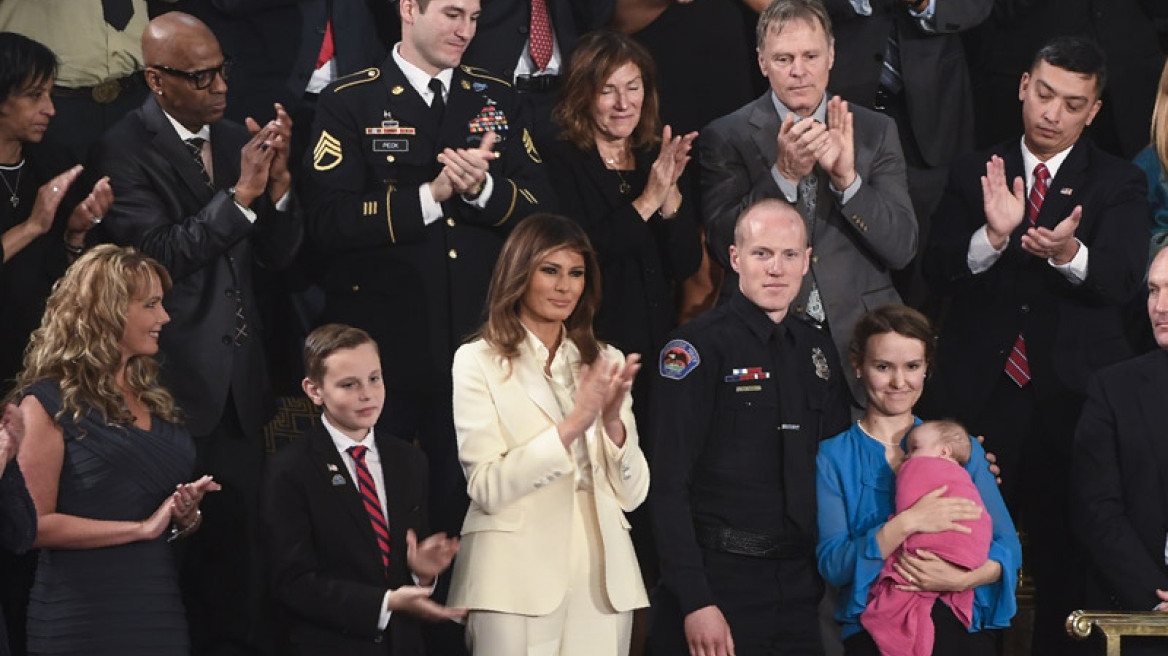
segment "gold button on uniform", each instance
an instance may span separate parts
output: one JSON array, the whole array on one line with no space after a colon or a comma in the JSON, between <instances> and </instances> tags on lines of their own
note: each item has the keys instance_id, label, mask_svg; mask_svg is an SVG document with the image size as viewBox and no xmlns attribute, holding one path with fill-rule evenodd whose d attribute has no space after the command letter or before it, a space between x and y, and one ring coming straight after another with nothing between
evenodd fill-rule
<instances>
[{"instance_id":1,"label":"gold button on uniform","mask_svg":"<svg viewBox=\"0 0 1168 656\"><path fill-rule=\"evenodd\" d=\"M457 250L451 248L448 252L448 257L451 259L457 259L458 255Z\"/></svg>"},{"instance_id":2,"label":"gold button on uniform","mask_svg":"<svg viewBox=\"0 0 1168 656\"><path fill-rule=\"evenodd\" d=\"M812 263L818 263L818 256L814 256L814 254L811 259Z\"/></svg>"},{"instance_id":3,"label":"gold button on uniform","mask_svg":"<svg viewBox=\"0 0 1168 656\"><path fill-rule=\"evenodd\" d=\"M360 288L360 286L358 285L353 285L352 287L352 291L355 292L359 292Z\"/></svg>"},{"instance_id":4,"label":"gold button on uniform","mask_svg":"<svg viewBox=\"0 0 1168 656\"><path fill-rule=\"evenodd\" d=\"M447 225L451 227L455 227L455 220L452 218L447 217L446 221Z\"/></svg>"},{"instance_id":5,"label":"gold button on uniform","mask_svg":"<svg viewBox=\"0 0 1168 656\"><path fill-rule=\"evenodd\" d=\"M395 161L395 156L391 154L386 156L386 161L390 163L396 162Z\"/></svg>"}]
</instances>

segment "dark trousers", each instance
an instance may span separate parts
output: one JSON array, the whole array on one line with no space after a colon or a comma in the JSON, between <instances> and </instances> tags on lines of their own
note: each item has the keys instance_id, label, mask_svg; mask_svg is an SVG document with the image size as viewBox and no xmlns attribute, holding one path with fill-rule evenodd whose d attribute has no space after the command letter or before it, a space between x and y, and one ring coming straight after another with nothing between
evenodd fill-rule
<instances>
[{"instance_id":1,"label":"dark trousers","mask_svg":"<svg viewBox=\"0 0 1168 656\"><path fill-rule=\"evenodd\" d=\"M52 141L70 149L78 162L84 162L90 146L110 127L128 113L141 106L149 92L139 73L133 85L123 91L110 103L98 103L88 96L62 96L54 93L52 97L56 113L51 122L46 137Z\"/></svg>"},{"instance_id":2,"label":"dark trousers","mask_svg":"<svg viewBox=\"0 0 1168 656\"><path fill-rule=\"evenodd\" d=\"M265 454L262 435L248 435L242 426L231 395L219 424L209 435L196 436L197 464L195 477L210 473L222 486L223 490L207 494L202 503L203 523L199 530L182 544L180 577L192 636L192 652L197 656L228 656L271 653L271 603L267 590L264 568L258 545L259 509L259 490Z\"/></svg>"},{"instance_id":3,"label":"dark trousers","mask_svg":"<svg viewBox=\"0 0 1168 656\"><path fill-rule=\"evenodd\" d=\"M996 656L995 631L982 631L970 634L944 602L936 600L931 613L935 634L933 653L937 656ZM845 656L882 656L876 644L865 630L844 640Z\"/></svg>"},{"instance_id":4,"label":"dark trousers","mask_svg":"<svg viewBox=\"0 0 1168 656\"><path fill-rule=\"evenodd\" d=\"M717 605L729 624L737 656L822 656L823 649L818 618L818 604L824 590L814 558L776 560L755 558L705 550L706 573ZM684 619L673 594L660 585L654 589L650 608L649 653L655 656L676 656L688 654L684 631Z\"/></svg>"},{"instance_id":5,"label":"dark trousers","mask_svg":"<svg viewBox=\"0 0 1168 656\"><path fill-rule=\"evenodd\" d=\"M1065 620L1070 611L1083 606L1085 556L1071 530L1069 475L1073 433L1083 401L1067 393L1054 396L1040 394L1033 384L1020 388L1003 373L995 387L981 416L966 425L973 434L985 436L985 449L997 455L1002 472L1002 495L1017 526L1027 537L1024 573L1033 577L1036 587L1033 654L1056 656L1093 653L1090 649L1066 635Z\"/></svg>"}]
</instances>

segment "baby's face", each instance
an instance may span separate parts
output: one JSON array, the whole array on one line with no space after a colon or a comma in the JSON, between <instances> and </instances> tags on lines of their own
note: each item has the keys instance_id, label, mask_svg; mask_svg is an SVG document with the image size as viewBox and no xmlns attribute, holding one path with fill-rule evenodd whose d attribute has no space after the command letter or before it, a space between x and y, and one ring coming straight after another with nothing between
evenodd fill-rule
<instances>
[{"instance_id":1,"label":"baby's face","mask_svg":"<svg viewBox=\"0 0 1168 656\"><path fill-rule=\"evenodd\" d=\"M913 458L918 456L947 458L952 460L952 450L943 442L939 431L931 426L918 426L908 436L906 458Z\"/></svg>"}]
</instances>

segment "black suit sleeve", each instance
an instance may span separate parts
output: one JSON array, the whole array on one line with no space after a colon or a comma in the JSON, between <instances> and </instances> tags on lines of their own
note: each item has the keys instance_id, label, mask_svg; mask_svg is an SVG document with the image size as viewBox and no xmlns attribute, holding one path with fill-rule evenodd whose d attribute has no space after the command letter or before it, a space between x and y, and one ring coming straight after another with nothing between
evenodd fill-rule
<instances>
[{"instance_id":1,"label":"black suit sleeve","mask_svg":"<svg viewBox=\"0 0 1168 656\"><path fill-rule=\"evenodd\" d=\"M1155 591L1168 588L1168 576L1142 544L1124 500L1124 476L1120 466L1121 437L1118 433L1113 395L1120 389L1113 385L1105 385L1101 376L1095 376L1089 386L1088 397L1075 432L1071 474L1072 506L1076 511L1073 526L1108 588L1123 608L1138 611L1151 610L1159 601Z\"/></svg>"},{"instance_id":2,"label":"black suit sleeve","mask_svg":"<svg viewBox=\"0 0 1168 656\"><path fill-rule=\"evenodd\" d=\"M23 553L32 547L37 531L37 516L35 507L26 487L22 473L17 463L13 460L7 464L0 475L0 547L12 553Z\"/></svg>"}]
</instances>

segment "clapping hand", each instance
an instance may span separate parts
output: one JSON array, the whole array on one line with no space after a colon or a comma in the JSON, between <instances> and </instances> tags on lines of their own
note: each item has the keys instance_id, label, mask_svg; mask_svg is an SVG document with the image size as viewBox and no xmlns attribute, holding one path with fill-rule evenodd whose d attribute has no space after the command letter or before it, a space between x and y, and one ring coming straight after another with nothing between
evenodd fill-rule
<instances>
[{"instance_id":1,"label":"clapping hand","mask_svg":"<svg viewBox=\"0 0 1168 656\"><path fill-rule=\"evenodd\" d=\"M817 160L821 167L831 177L832 185L841 192L853 184L856 177L854 147L854 115L849 111L848 103L835 96L827 102L827 117L828 125L826 146L819 151Z\"/></svg>"},{"instance_id":2,"label":"clapping hand","mask_svg":"<svg viewBox=\"0 0 1168 656\"><path fill-rule=\"evenodd\" d=\"M472 199L477 197L481 192L489 172L489 164L499 156L492 150L497 138L495 131L489 131L483 137L478 147L469 149L463 148L457 149L445 148L438 157L438 161L444 165L441 176L445 176L454 192Z\"/></svg>"},{"instance_id":3,"label":"clapping hand","mask_svg":"<svg viewBox=\"0 0 1168 656\"><path fill-rule=\"evenodd\" d=\"M563 443L567 447L593 425L598 417L603 419L607 435L618 447L624 444L625 434L620 417L620 410L626 396L631 388L633 379L640 368L640 355L630 354L624 361L607 359L602 355L591 365L581 365L573 409L558 427Z\"/></svg>"},{"instance_id":4,"label":"clapping hand","mask_svg":"<svg viewBox=\"0 0 1168 656\"><path fill-rule=\"evenodd\" d=\"M180 529L190 528L197 518L200 503L206 493L220 490L221 486L209 475L205 475L194 482L177 485L175 492L171 496L174 506L173 520Z\"/></svg>"},{"instance_id":5,"label":"clapping hand","mask_svg":"<svg viewBox=\"0 0 1168 656\"><path fill-rule=\"evenodd\" d=\"M1038 257L1045 259L1053 259L1055 264L1064 265L1070 262L1078 252L1080 244L1074 236L1081 220L1082 212L1082 206L1076 206L1068 216L1061 221L1052 229L1034 226L1030 227L1021 239L1021 247L1026 251Z\"/></svg>"},{"instance_id":6,"label":"clapping hand","mask_svg":"<svg viewBox=\"0 0 1168 656\"><path fill-rule=\"evenodd\" d=\"M697 137L697 131L685 135L673 136L671 126L665 125L662 131L661 147L658 156L651 166L649 177L644 191L632 204L644 220L648 220L659 210L665 218L674 216L683 200L677 183L691 157L690 153L693 142Z\"/></svg>"},{"instance_id":7,"label":"clapping hand","mask_svg":"<svg viewBox=\"0 0 1168 656\"><path fill-rule=\"evenodd\" d=\"M448 537L444 532L436 533L426 538L419 543L413 529L408 529L406 534L407 554L407 562L410 569L418 578L420 585L429 586L440 573L446 570L459 550L460 544L458 537Z\"/></svg>"},{"instance_id":8,"label":"clapping hand","mask_svg":"<svg viewBox=\"0 0 1168 656\"><path fill-rule=\"evenodd\" d=\"M22 411L16 405L8 404L3 407L3 413L0 417L0 475L6 466L16 455L24 438L25 431Z\"/></svg>"},{"instance_id":9,"label":"clapping hand","mask_svg":"<svg viewBox=\"0 0 1168 656\"><path fill-rule=\"evenodd\" d=\"M1020 176L1015 178L1012 189L1007 185L1004 160L995 154L986 165L986 175L981 177L981 182L983 197L983 208L987 221L987 235L992 246L997 250L1001 250L1008 240L1010 235L1023 221L1025 214L1024 180Z\"/></svg>"},{"instance_id":10,"label":"clapping hand","mask_svg":"<svg viewBox=\"0 0 1168 656\"><path fill-rule=\"evenodd\" d=\"M796 120L796 116L792 111L784 118L777 136L777 159L775 167L780 176L795 185L812 171L818 159L831 145L827 127L811 117Z\"/></svg>"}]
</instances>

